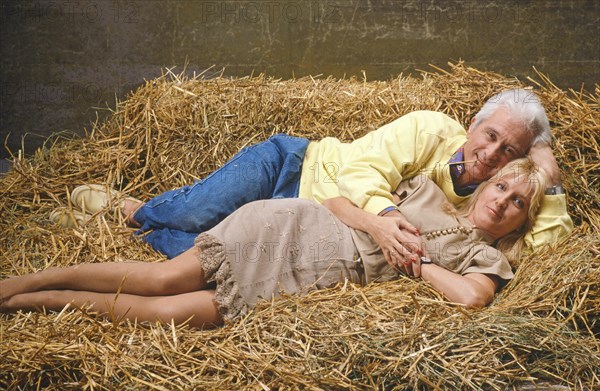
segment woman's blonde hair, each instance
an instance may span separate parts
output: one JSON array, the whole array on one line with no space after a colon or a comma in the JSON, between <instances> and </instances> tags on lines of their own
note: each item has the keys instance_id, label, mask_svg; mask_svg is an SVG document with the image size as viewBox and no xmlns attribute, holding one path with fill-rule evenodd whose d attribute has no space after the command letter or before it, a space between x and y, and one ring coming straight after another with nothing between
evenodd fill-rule
<instances>
[{"instance_id":1,"label":"woman's blonde hair","mask_svg":"<svg viewBox=\"0 0 600 391\"><path fill-rule=\"evenodd\" d=\"M527 179L530 184L533 192L530 201L527 220L519 229L508 234L499 239L495 242L494 247L501 251L514 267L520 257L524 246L524 237L529 232L535 221L536 216L539 210L546 187L547 178L546 173L533 162L530 158L526 157L512 161L499 171L491 178L487 181L482 182L467 202L458 210L459 214L466 216L470 214L473 210L480 193L489 185L497 182L503 178L511 177L511 181L516 181L521 182Z\"/></svg>"}]
</instances>

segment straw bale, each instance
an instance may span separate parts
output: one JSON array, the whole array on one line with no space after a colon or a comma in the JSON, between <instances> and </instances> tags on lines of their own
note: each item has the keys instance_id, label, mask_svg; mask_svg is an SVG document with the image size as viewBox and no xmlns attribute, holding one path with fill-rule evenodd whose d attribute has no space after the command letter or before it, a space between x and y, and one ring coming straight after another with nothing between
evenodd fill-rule
<instances>
[{"instance_id":1,"label":"straw bale","mask_svg":"<svg viewBox=\"0 0 600 391\"><path fill-rule=\"evenodd\" d=\"M67 308L59 313L0 314L0 389L258 389L526 389L532 385L552 389L592 389L600 387L600 237L599 135L600 87L596 85L594 91L561 91L541 72L523 81L457 64L422 72L418 78L400 76L388 81L308 77L294 80L276 80L263 75L233 79L219 77L212 79L191 78L168 71L161 77L146 82L121 102L105 122L93 124L85 138L66 140L58 137L27 160L15 155L13 171L0 179L1 278L56 266L130 259L156 263L165 259L131 236L132 231L122 226L119 216L99 215L78 229L62 229L51 224L46 217L57 206L69 206L68 192L79 184L91 182L110 184L142 199L185 184L208 174L241 148L280 132L316 139L332 135L348 142L410 111L424 109L443 111L466 125L487 97L500 90L516 87L535 88L547 108L555 138L555 150L569 194L569 209L577 228L568 241L523 258L512 282L484 310L466 310L447 301L423 282L405 278L397 282L358 287L349 284L300 297L292 296L261 304L244 318L214 331L198 331L185 325L139 324L118 319L99 319L87 310Z\"/></svg>"}]
</instances>

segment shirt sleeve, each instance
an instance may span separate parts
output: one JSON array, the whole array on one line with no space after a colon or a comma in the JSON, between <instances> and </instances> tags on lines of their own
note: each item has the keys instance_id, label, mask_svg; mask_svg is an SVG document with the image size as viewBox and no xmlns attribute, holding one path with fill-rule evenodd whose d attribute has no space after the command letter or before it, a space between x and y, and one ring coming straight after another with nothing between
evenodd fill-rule
<instances>
[{"instance_id":1,"label":"shirt sleeve","mask_svg":"<svg viewBox=\"0 0 600 391\"><path fill-rule=\"evenodd\" d=\"M440 153L440 148L445 149L446 131L444 122L440 113L418 112L413 112L402 117L355 141L357 147L339 172L338 181L338 188L341 195L351 200L359 207L371 213L377 214L386 208L394 205L391 193L403 179L415 176L424 169L428 169L428 163L436 152Z\"/></svg>"},{"instance_id":2,"label":"shirt sleeve","mask_svg":"<svg viewBox=\"0 0 600 391\"><path fill-rule=\"evenodd\" d=\"M569 235L573 229L573 223L567 212L566 197L563 193L562 195L547 195L543 198L541 207L533 227L525 237L526 251L530 252L545 245L557 243Z\"/></svg>"},{"instance_id":3,"label":"shirt sleeve","mask_svg":"<svg viewBox=\"0 0 600 391\"><path fill-rule=\"evenodd\" d=\"M468 264L461 273L463 275L471 273L477 273L495 275L504 280L511 280L514 276L509 262L505 256L497 249L489 245L478 244L471 250L472 256Z\"/></svg>"}]
</instances>

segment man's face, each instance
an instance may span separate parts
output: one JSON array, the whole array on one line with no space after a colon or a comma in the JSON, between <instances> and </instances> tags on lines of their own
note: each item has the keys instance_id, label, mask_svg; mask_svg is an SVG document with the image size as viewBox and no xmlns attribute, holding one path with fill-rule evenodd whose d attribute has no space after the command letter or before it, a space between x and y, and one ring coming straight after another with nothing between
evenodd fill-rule
<instances>
[{"instance_id":1,"label":"man's face","mask_svg":"<svg viewBox=\"0 0 600 391\"><path fill-rule=\"evenodd\" d=\"M500 107L487 119L481 122L473 121L467 135L467 141L464 146L465 174L460 179L461 184L478 184L490 178L500 169L512 160L523 157L527 154L532 142L532 136L530 132L526 131L525 127L510 118L506 109Z\"/></svg>"}]
</instances>

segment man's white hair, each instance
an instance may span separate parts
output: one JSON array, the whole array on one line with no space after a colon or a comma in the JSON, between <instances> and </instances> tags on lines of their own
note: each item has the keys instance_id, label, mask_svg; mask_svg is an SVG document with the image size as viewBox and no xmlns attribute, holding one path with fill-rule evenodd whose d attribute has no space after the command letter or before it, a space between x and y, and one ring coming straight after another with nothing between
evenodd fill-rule
<instances>
[{"instance_id":1,"label":"man's white hair","mask_svg":"<svg viewBox=\"0 0 600 391\"><path fill-rule=\"evenodd\" d=\"M498 108L502 107L506 109L511 119L520 123L533 135L532 144L550 145L552 138L549 122L544 109L537 95L532 90L516 89L511 89L499 93L493 96L486 102L475 116L475 126L493 115Z\"/></svg>"}]
</instances>

